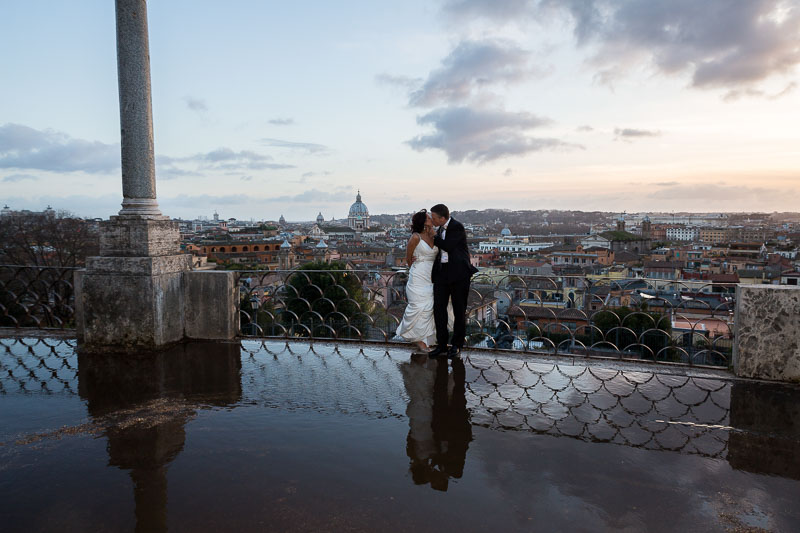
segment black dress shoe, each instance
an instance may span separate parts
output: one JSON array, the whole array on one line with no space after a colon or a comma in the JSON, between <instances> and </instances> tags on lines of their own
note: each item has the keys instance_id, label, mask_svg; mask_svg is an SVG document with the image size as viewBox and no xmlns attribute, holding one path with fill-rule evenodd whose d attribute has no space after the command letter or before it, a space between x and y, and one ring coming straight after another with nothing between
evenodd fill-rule
<instances>
[{"instance_id":1,"label":"black dress shoe","mask_svg":"<svg viewBox=\"0 0 800 533\"><path fill-rule=\"evenodd\" d=\"M451 346L447 353L447 357L450 359L460 356L461 352L461 348L456 346Z\"/></svg>"},{"instance_id":2,"label":"black dress shoe","mask_svg":"<svg viewBox=\"0 0 800 533\"><path fill-rule=\"evenodd\" d=\"M438 346L435 348L427 354L429 358L436 358L441 355L446 354L448 353L447 349Z\"/></svg>"}]
</instances>

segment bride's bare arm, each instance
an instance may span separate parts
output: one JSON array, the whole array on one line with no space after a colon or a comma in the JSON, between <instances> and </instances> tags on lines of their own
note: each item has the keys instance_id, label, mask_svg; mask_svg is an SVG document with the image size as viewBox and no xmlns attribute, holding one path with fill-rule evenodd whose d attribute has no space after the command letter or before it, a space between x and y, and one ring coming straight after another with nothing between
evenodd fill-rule
<instances>
[{"instance_id":1,"label":"bride's bare arm","mask_svg":"<svg viewBox=\"0 0 800 533\"><path fill-rule=\"evenodd\" d=\"M406 261L409 267L412 265L414 260L413 253L418 244L419 244L420 238L419 234L413 233L407 245L406 257Z\"/></svg>"}]
</instances>

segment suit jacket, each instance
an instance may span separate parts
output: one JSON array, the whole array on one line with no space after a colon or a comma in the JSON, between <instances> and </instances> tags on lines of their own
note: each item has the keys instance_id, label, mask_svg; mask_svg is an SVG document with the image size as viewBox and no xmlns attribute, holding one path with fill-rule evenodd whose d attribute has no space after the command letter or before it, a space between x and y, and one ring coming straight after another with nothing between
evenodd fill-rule
<instances>
[{"instance_id":1,"label":"suit jacket","mask_svg":"<svg viewBox=\"0 0 800 533\"><path fill-rule=\"evenodd\" d=\"M435 259L431 274L432 282L451 282L469 280L472 275L479 271L470 262L470 256L467 244L466 232L464 226L452 217L446 230L446 234L444 239L437 235L434 238L434 245L440 249ZM443 267L440 260L442 251L446 251L448 255L447 267Z\"/></svg>"}]
</instances>

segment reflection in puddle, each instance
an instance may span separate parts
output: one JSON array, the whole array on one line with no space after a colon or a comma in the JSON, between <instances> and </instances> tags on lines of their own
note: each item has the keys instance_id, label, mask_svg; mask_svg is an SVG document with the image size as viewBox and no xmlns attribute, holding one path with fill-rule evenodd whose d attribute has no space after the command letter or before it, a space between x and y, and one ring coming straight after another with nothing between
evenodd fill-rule
<instances>
[{"instance_id":1,"label":"reflection in puddle","mask_svg":"<svg viewBox=\"0 0 800 533\"><path fill-rule=\"evenodd\" d=\"M542 358L499 359L490 354L470 353L463 361L430 360L393 347L264 342L184 344L162 353L137 357L77 356L73 344L62 341L0 339L0 512L8 531L115 529L150 531L222 529L281 530L382 530L413 529L423 531L504 529L697 531L756 528L775 531L798 530L800 517L793 498L800 488L800 390L793 386L733 380L723 374L593 362L582 364Z\"/></svg>"},{"instance_id":2,"label":"reflection in puddle","mask_svg":"<svg viewBox=\"0 0 800 533\"><path fill-rule=\"evenodd\" d=\"M412 355L410 361L401 363L400 367L409 400L406 412L409 420L409 430L406 449L410 460L410 470L414 483L418 485L430 484L433 490L446 491L451 478L462 478L467 450L472 439L471 425L465 395L465 366L461 360L454 361L450 372L447 360L432 360L426 356Z\"/></svg>"}]
</instances>

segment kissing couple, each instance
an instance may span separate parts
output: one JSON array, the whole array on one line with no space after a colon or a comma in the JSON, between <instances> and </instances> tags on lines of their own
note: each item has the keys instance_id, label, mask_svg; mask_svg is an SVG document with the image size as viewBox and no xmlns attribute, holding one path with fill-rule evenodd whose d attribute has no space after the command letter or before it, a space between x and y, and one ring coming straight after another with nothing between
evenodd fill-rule
<instances>
[{"instance_id":1,"label":"kissing couple","mask_svg":"<svg viewBox=\"0 0 800 533\"><path fill-rule=\"evenodd\" d=\"M453 358L458 356L464 344L466 329L466 312L471 276L479 270L471 264L465 228L461 223L450 217L449 209L443 204L437 204L428 212L423 210L414 214L412 218L412 234L407 245L406 258L409 269L406 290L408 304L401 322L397 330L397 336L406 341L415 343L421 352L433 358L443 355ZM448 347L450 328L453 332L452 345ZM435 343L437 348L428 350Z\"/></svg>"}]
</instances>

